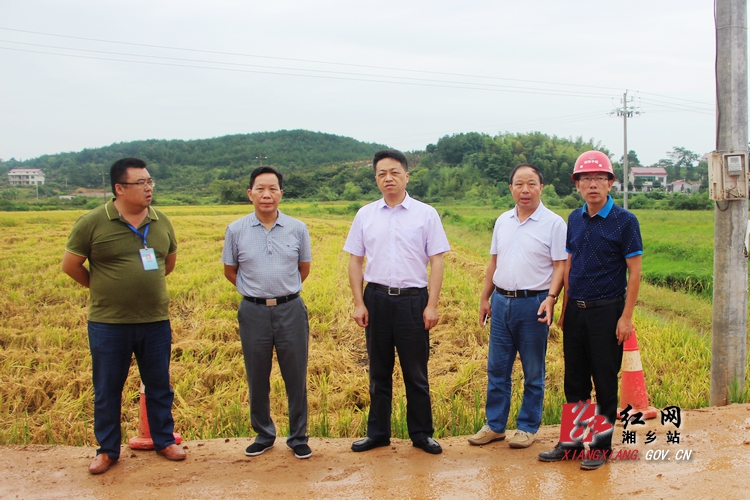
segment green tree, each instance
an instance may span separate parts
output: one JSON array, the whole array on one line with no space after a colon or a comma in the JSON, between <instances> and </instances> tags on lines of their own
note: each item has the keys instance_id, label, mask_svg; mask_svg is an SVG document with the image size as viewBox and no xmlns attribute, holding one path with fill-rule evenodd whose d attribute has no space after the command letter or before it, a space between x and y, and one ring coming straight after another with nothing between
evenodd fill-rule
<instances>
[{"instance_id":1,"label":"green tree","mask_svg":"<svg viewBox=\"0 0 750 500\"><path fill-rule=\"evenodd\" d=\"M581 207L582 205L581 201L574 196L573 195L569 195L564 198L563 197L562 203L566 208L573 209Z\"/></svg>"},{"instance_id":2,"label":"green tree","mask_svg":"<svg viewBox=\"0 0 750 500\"><path fill-rule=\"evenodd\" d=\"M678 147L674 146L671 152L666 153L673 162L674 168L674 178L667 180L670 181L682 179L681 174L683 168L685 173L685 178L692 180L695 176L695 165L700 159L701 156L683 147Z\"/></svg>"},{"instance_id":3,"label":"green tree","mask_svg":"<svg viewBox=\"0 0 750 500\"><path fill-rule=\"evenodd\" d=\"M562 206L562 201L555 191L555 186L551 184L545 184L541 195L541 199L545 206L552 207Z\"/></svg>"},{"instance_id":4,"label":"green tree","mask_svg":"<svg viewBox=\"0 0 750 500\"><path fill-rule=\"evenodd\" d=\"M247 192L237 181L231 180L225 180L215 179L210 186L210 191L217 195L219 197L220 203L224 204L234 202L247 201Z\"/></svg>"},{"instance_id":5,"label":"green tree","mask_svg":"<svg viewBox=\"0 0 750 500\"><path fill-rule=\"evenodd\" d=\"M678 179L679 172L676 171L673 161L670 159L661 159L653 166L660 167L665 169L667 173L667 181L668 183Z\"/></svg>"},{"instance_id":6,"label":"green tree","mask_svg":"<svg viewBox=\"0 0 750 500\"><path fill-rule=\"evenodd\" d=\"M345 185L344 190L341 197L345 200L354 201L361 199L362 193L361 188L353 182L347 182Z\"/></svg>"},{"instance_id":7,"label":"green tree","mask_svg":"<svg viewBox=\"0 0 750 500\"><path fill-rule=\"evenodd\" d=\"M633 166L638 167L642 166L639 160L635 151L633 150L629 150L628 153L628 165L629 167ZM618 163L622 165L624 161L624 156L621 156L621 157Z\"/></svg>"},{"instance_id":8,"label":"green tree","mask_svg":"<svg viewBox=\"0 0 750 500\"><path fill-rule=\"evenodd\" d=\"M450 165L457 165L463 161L465 156L475 153L484 151L485 147L485 135L475 132L471 132L464 134L455 134L451 136L445 136L440 139L437 144L437 155L446 163Z\"/></svg>"}]
</instances>

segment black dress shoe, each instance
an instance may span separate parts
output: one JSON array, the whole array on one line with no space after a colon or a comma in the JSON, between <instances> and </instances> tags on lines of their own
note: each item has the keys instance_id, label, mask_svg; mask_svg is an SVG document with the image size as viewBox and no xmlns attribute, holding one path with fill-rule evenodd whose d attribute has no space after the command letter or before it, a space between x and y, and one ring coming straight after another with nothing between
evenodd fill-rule
<instances>
[{"instance_id":1,"label":"black dress shoe","mask_svg":"<svg viewBox=\"0 0 750 500\"><path fill-rule=\"evenodd\" d=\"M580 465L580 469L585 470L596 470L602 467L606 463L606 459L586 459L582 461Z\"/></svg>"},{"instance_id":2,"label":"black dress shoe","mask_svg":"<svg viewBox=\"0 0 750 500\"><path fill-rule=\"evenodd\" d=\"M566 447L559 443L551 450L542 452L538 455L538 460L545 462L554 462L564 460L573 460L579 458L584 451L583 446Z\"/></svg>"},{"instance_id":3,"label":"black dress shoe","mask_svg":"<svg viewBox=\"0 0 750 500\"><path fill-rule=\"evenodd\" d=\"M430 437L417 441L413 441L413 446L421 449L428 453L433 454L442 454L442 449L439 443L432 438Z\"/></svg>"},{"instance_id":4,"label":"black dress shoe","mask_svg":"<svg viewBox=\"0 0 750 500\"><path fill-rule=\"evenodd\" d=\"M611 457L612 449L598 449L594 448L589 450L588 455L580 464L580 468L583 470L596 470L602 467L607 461L608 457Z\"/></svg>"},{"instance_id":5,"label":"black dress shoe","mask_svg":"<svg viewBox=\"0 0 750 500\"><path fill-rule=\"evenodd\" d=\"M375 439L368 437L354 442L351 447L352 451L357 452L362 452L370 450L378 447L382 447L390 445L390 439L386 438L382 439Z\"/></svg>"}]
</instances>

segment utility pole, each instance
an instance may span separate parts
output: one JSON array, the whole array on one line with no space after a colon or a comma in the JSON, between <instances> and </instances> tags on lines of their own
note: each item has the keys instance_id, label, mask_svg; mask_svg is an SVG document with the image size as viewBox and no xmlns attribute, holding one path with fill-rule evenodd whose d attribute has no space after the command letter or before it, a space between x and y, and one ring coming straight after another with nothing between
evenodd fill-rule
<instances>
[{"instance_id":1,"label":"utility pole","mask_svg":"<svg viewBox=\"0 0 750 500\"><path fill-rule=\"evenodd\" d=\"M260 163L260 167L264 166L262 164L263 159L268 159L268 157L263 155L262 153L258 155L255 159L258 159Z\"/></svg>"},{"instance_id":2,"label":"utility pole","mask_svg":"<svg viewBox=\"0 0 750 500\"><path fill-rule=\"evenodd\" d=\"M628 107L628 103L633 103L633 97L628 102L627 89L624 93L621 101L622 107L615 110L611 113L623 117L623 141L624 145L623 166L623 208L628 209L628 157L627 134L627 121L628 117L633 117L633 115L640 115L641 111L636 109L632 104Z\"/></svg>"},{"instance_id":3,"label":"utility pole","mask_svg":"<svg viewBox=\"0 0 750 500\"><path fill-rule=\"evenodd\" d=\"M744 388L746 359L747 325L747 296L748 261L744 250L746 230L748 222L748 199L717 201L715 211L712 345L710 405L715 406L730 404L729 391L730 387L740 390ZM719 153L730 152L747 152L748 144L747 8L746 0L716 0L715 8L716 50L717 124L716 148Z\"/></svg>"},{"instance_id":4,"label":"utility pole","mask_svg":"<svg viewBox=\"0 0 750 500\"><path fill-rule=\"evenodd\" d=\"M102 190L103 204L106 204L106 197L105 176L105 172L103 171L101 172L102 178Z\"/></svg>"}]
</instances>

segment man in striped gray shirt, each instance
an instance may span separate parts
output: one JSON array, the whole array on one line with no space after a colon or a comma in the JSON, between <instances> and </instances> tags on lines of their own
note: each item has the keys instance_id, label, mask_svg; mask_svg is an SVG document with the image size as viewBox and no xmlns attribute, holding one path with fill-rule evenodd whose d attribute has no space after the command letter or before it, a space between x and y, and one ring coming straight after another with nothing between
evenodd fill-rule
<instances>
[{"instance_id":1,"label":"man in striped gray shirt","mask_svg":"<svg viewBox=\"0 0 750 500\"><path fill-rule=\"evenodd\" d=\"M309 330L307 309L300 295L302 284L310 272L311 250L309 234L305 224L280 212L278 206L283 194L281 173L268 166L253 170L247 195L255 208L254 212L230 224L226 231L222 260L226 277L244 298L241 302L238 311L239 328L249 389L252 428L258 433L254 443L245 450L246 456L256 456L273 447L276 436L276 429L270 414L270 375L274 347L288 396L290 431L286 442L298 459L310 458L312 452L308 445L307 424L308 413L306 379L307 371Z\"/></svg>"}]
</instances>

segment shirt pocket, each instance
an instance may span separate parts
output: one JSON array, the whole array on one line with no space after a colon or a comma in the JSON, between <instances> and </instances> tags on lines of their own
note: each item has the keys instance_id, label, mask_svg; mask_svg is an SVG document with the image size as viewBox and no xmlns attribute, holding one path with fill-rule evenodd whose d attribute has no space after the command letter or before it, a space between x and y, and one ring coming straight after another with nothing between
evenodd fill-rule
<instances>
[{"instance_id":1,"label":"shirt pocket","mask_svg":"<svg viewBox=\"0 0 750 500\"><path fill-rule=\"evenodd\" d=\"M424 247L424 239L423 232L422 228L416 227L418 228L401 228L399 236L403 243L406 248L415 249Z\"/></svg>"},{"instance_id":2,"label":"shirt pocket","mask_svg":"<svg viewBox=\"0 0 750 500\"><path fill-rule=\"evenodd\" d=\"M291 243L282 245L282 252L285 258L290 259L297 261L299 258L299 253L300 251L298 242Z\"/></svg>"}]
</instances>

